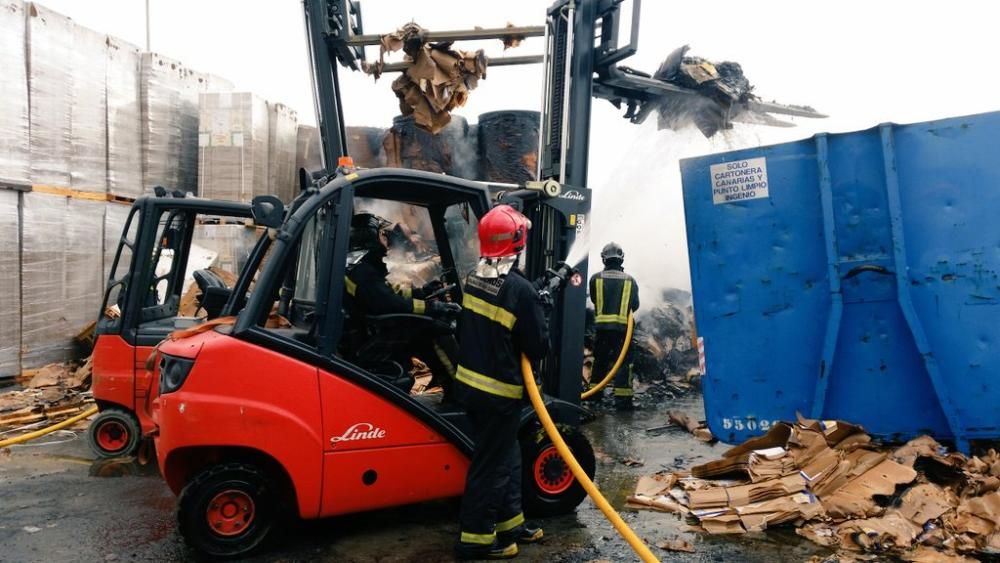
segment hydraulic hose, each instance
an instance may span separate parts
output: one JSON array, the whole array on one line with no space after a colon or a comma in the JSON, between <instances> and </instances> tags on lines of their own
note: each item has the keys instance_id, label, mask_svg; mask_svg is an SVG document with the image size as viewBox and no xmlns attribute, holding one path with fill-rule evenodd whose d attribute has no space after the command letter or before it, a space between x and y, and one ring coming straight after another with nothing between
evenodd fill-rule
<instances>
[{"instance_id":1,"label":"hydraulic hose","mask_svg":"<svg viewBox=\"0 0 1000 563\"><path fill-rule=\"evenodd\" d=\"M529 397L546 433L573 474L597 506L644 563L657 562L659 561L644 543L629 527L603 496L575 458L558 431L545 406L535 381L533 371L529 360L522 353L521 360L522 375ZM631 321L628 327L631 335Z\"/></svg>"},{"instance_id":2,"label":"hydraulic hose","mask_svg":"<svg viewBox=\"0 0 1000 563\"><path fill-rule=\"evenodd\" d=\"M45 428L12 438L0 441L0 448L18 444L32 440L67 427L91 416L98 412L98 407L94 406L75 416L68 419Z\"/></svg>"},{"instance_id":3,"label":"hydraulic hose","mask_svg":"<svg viewBox=\"0 0 1000 563\"><path fill-rule=\"evenodd\" d=\"M613 379L624 362L629 350L633 332L634 324L633 313L630 311L627 318L627 325L624 343L616 361L606 376L596 385L587 390L581 394L581 399L585 400L598 393L604 389Z\"/></svg>"}]
</instances>

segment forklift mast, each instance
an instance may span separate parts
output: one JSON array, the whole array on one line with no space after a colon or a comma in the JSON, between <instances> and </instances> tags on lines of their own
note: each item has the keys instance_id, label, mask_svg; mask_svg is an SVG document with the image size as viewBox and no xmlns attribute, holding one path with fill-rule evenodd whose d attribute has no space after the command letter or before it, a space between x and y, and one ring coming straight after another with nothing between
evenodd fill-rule
<instances>
[{"instance_id":1,"label":"forklift mast","mask_svg":"<svg viewBox=\"0 0 1000 563\"><path fill-rule=\"evenodd\" d=\"M547 9L545 26L439 31L424 30L425 41L449 41L499 39L506 37L543 37L544 49L541 55L506 57L490 60L490 67L542 63L543 79L536 181L520 186L491 187L491 191L505 190L499 200L519 208L532 220L533 227L527 251L526 273L532 280L566 259L577 238L584 233L590 217L591 197L587 177L592 96L606 99L617 107L628 106L627 116L637 123L653 109L704 95L617 64L637 52L641 0L632 0L629 42L619 46L623 0L557 0ZM336 62L352 70L360 70L365 61L365 46L379 45L381 35L364 35L360 0L303 0L313 77L314 97L326 171L333 172L340 156L349 155ZM587 253L577 266L582 283L569 285L558 296L550 321L552 352L539 371L546 393L578 404L581 387L586 305ZM824 117L811 109L749 100L734 112L729 107L722 113L723 125L747 115L777 122L769 113L809 117ZM404 71L406 63L385 65L383 72Z\"/></svg>"},{"instance_id":2,"label":"forklift mast","mask_svg":"<svg viewBox=\"0 0 1000 563\"><path fill-rule=\"evenodd\" d=\"M543 63L544 81L536 184L506 192L503 200L521 209L533 222L527 255L526 274L533 279L566 258L577 237L585 228L590 212L590 190L586 189L587 179L591 102L596 67L623 59L636 51L640 0L633 0L631 42L623 49L617 47L621 0L558 0L548 9L545 26L426 33L428 40L474 40L500 38L514 34L526 37L544 37L544 54L540 56L513 57L491 61L490 65ZM305 20L313 77L314 99L326 170L333 171L340 156L349 155L336 61L350 70L359 70L365 59L364 46L378 44L380 35L364 35L360 0L304 0ZM583 358L582 350L585 329L587 264L585 259L576 266L584 283L569 285L558 296L550 321L552 350L539 371L546 393L579 404ZM547 180L558 189L547 194L538 188ZM385 71L403 70L389 65Z\"/></svg>"}]
</instances>

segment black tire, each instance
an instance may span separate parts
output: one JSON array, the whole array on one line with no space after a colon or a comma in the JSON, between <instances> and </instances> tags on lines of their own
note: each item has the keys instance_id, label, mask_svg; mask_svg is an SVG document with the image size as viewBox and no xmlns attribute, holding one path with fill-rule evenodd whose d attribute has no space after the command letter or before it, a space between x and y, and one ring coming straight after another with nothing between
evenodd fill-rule
<instances>
[{"instance_id":1,"label":"black tire","mask_svg":"<svg viewBox=\"0 0 1000 563\"><path fill-rule=\"evenodd\" d=\"M201 553L214 558L230 558L248 555L263 546L277 520L277 502L274 484L263 471L254 466L241 463L229 463L210 467L200 473L184 487L178 502L177 516L179 531L189 546Z\"/></svg>"},{"instance_id":2,"label":"black tire","mask_svg":"<svg viewBox=\"0 0 1000 563\"><path fill-rule=\"evenodd\" d=\"M531 516L547 517L572 512L583 500L587 495L581 484L572 475L542 428L521 435L522 471L522 503L524 511ZM575 427L558 424L558 429L564 440L587 475L593 480L595 473L595 458L593 449L588 439Z\"/></svg>"},{"instance_id":3,"label":"black tire","mask_svg":"<svg viewBox=\"0 0 1000 563\"><path fill-rule=\"evenodd\" d=\"M136 454L142 441L142 432L138 421L133 414L121 408L111 407L101 411L91 423L87 432L87 441L97 457L102 459L132 456Z\"/></svg>"}]
</instances>

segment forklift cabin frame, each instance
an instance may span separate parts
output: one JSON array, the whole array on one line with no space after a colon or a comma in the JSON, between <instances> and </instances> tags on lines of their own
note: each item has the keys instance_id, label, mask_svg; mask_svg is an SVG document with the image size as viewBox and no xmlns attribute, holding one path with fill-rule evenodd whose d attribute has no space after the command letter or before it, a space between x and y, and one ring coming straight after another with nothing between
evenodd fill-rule
<instances>
[{"instance_id":1,"label":"forklift cabin frame","mask_svg":"<svg viewBox=\"0 0 1000 563\"><path fill-rule=\"evenodd\" d=\"M403 169L376 169L351 172L323 180L320 186L307 189L276 233L267 263L263 267L246 304L233 324L161 345L159 392L153 403L153 416L159 426L157 452L162 474L177 495L205 466L245 457L280 469L290 480L301 517L317 517L408 502L385 495L373 504L359 497L349 503L349 508L320 509L320 493L326 498L326 487L307 477L313 470L294 456L311 459L312 444L322 445L324 455L342 452L329 445L338 443L344 430L362 422L351 418L363 412L364 422L384 429L390 437L412 433L413 421L424 424L444 440L436 446L444 464L473 455L473 444L465 410L427 395L416 396L402 390L384 377L364 369L338 354L338 342L343 333L343 301L350 226L355 197L395 201L429 208L434 223L435 238L445 266L453 260L443 220L445 209L456 204L467 204L478 219L490 209L490 194L484 184L447 176ZM316 255L316 296L312 318L315 338L305 341L286 329L266 328L267 317L290 285L288 277L297 275L302 242L310 222L323 211L325 224ZM297 395L294 407L273 406L253 390L283 387L281 373L287 369L303 375L302 366L309 366L319 379L320 394L316 398ZM330 385L360 390L349 407L321 404L322 428L303 424L314 404L322 402ZM561 422L579 419L581 407L546 396L547 409ZM375 446L352 446L372 453L365 466L380 467L398 446ZM275 446L270 429L294 427L320 439L289 438L290 442ZM528 405L521 411L519 436L540 432L534 411ZM435 489L435 498L460 493L461 475L454 475ZM264 374L251 366L241 367L238 357L264 357L270 366ZM593 454L584 440L588 470L593 474ZM582 488L572 493L572 508L586 496ZM207 422L211 416L213 432L207 433L197 421ZM241 279L257 269L252 261L244 269ZM352 498L358 493L348 488L342 492ZM238 408L240 416L223 415ZM567 500L559 500L560 510L565 510ZM383 401L399 411L381 407ZM228 387L239 380L241 389ZM249 433L244 430L251 427L262 430ZM564 499L562 490L552 498Z\"/></svg>"},{"instance_id":2,"label":"forklift cabin frame","mask_svg":"<svg viewBox=\"0 0 1000 563\"><path fill-rule=\"evenodd\" d=\"M250 204L190 198L143 196L133 204L122 231L105 290L96 328L96 338L93 356L93 391L95 399L102 410L115 407L133 414L144 436L156 428L142 404L149 398L156 373L145 370L147 359L157 345L173 330L179 304L197 216L204 215L247 220L252 217ZM170 239L168 245L175 253L168 273L158 277L154 271L165 247L166 239ZM167 284L163 305L149 305L149 297L164 280ZM125 272L119 272L126 249L130 252L130 261ZM120 314L116 319L107 314L108 308L118 304ZM178 217L182 219L180 230L168 231ZM156 323L169 318L171 323ZM163 234L159 232L161 223L164 224ZM261 245L259 240L255 252Z\"/></svg>"}]
</instances>

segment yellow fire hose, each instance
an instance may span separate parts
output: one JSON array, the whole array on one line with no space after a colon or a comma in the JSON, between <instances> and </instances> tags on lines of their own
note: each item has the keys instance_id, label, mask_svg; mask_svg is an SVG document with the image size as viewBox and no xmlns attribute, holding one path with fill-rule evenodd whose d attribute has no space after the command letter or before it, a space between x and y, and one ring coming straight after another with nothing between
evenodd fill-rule
<instances>
[{"instance_id":1,"label":"yellow fire hose","mask_svg":"<svg viewBox=\"0 0 1000 563\"><path fill-rule=\"evenodd\" d=\"M68 419L45 428L12 438L0 441L0 448L18 444L32 440L72 425L97 413L99 408L95 406L79 414Z\"/></svg>"},{"instance_id":2,"label":"yellow fire hose","mask_svg":"<svg viewBox=\"0 0 1000 563\"><path fill-rule=\"evenodd\" d=\"M535 382L533 371L527 357L522 354L521 359L521 367L525 385L530 399L546 433L575 477L580 483L597 506L644 563L657 562L659 561L640 538L635 534L606 500L574 457L572 453L558 432L545 406ZM631 336L631 314L628 332ZM624 355L620 354L619 363Z\"/></svg>"},{"instance_id":3,"label":"yellow fire hose","mask_svg":"<svg viewBox=\"0 0 1000 563\"><path fill-rule=\"evenodd\" d=\"M585 400L600 392L612 381L616 374L623 364L629 350L634 326L633 313L630 311L627 318L627 326L624 343L616 361L606 376L600 382L581 394L581 400Z\"/></svg>"}]
</instances>

